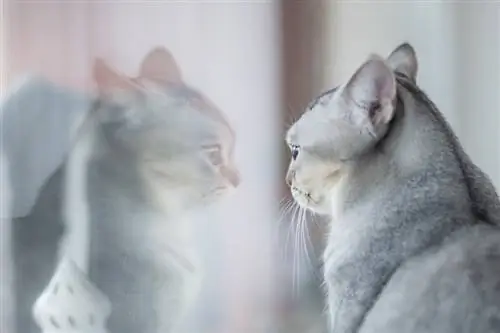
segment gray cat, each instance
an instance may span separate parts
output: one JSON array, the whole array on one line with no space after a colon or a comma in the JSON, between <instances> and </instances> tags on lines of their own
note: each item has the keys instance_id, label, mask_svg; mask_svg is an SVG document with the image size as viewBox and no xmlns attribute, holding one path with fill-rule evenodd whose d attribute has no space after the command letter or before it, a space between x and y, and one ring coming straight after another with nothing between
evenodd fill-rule
<instances>
[{"instance_id":1,"label":"gray cat","mask_svg":"<svg viewBox=\"0 0 500 333\"><path fill-rule=\"evenodd\" d=\"M294 198L301 205L315 212L331 216L331 225L324 257L324 274L327 293L331 332L342 333L438 332L443 333L471 332L480 333L500 332L500 203L493 186L487 176L470 161L442 115L416 84L417 60L413 48L406 43L398 47L386 60L374 54L360 67L346 84L327 92L314 101L307 112L290 128L286 139L291 148L292 158L287 177Z\"/></svg>"},{"instance_id":2,"label":"gray cat","mask_svg":"<svg viewBox=\"0 0 500 333\"><path fill-rule=\"evenodd\" d=\"M111 300L112 312L107 325L111 333L166 333L175 329L196 291L199 275L194 247L190 237L190 225L183 218L187 211L214 201L238 185L239 177L233 161L235 135L222 113L207 98L184 83L179 69L169 52L162 48L156 48L145 57L138 78L126 78L99 60L95 64L95 77L100 93L76 140L63 173L61 168L51 179L45 187L32 214L22 223L16 222L16 238L17 290L19 302L18 333L25 333L35 331L30 317L32 304L47 284L55 267L59 242L61 251L68 253L76 252L68 237L61 237L82 222L88 223L89 241L88 265L90 281ZM69 318L50 318L56 329ZM87 221L81 220L87 215Z\"/></svg>"}]
</instances>

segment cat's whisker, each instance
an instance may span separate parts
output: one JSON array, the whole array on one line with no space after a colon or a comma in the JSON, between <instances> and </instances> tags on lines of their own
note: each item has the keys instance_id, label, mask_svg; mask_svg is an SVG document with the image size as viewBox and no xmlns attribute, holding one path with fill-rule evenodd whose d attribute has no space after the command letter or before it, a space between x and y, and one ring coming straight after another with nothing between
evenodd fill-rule
<instances>
[{"instance_id":1,"label":"cat's whisker","mask_svg":"<svg viewBox=\"0 0 500 333\"><path fill-rule=\"evenodd\" d=\"M297 226L297 244L296 244L298 255L297 265L298 264L296 275L297 273L297 280L298 280L302 271L301 262L302 264L303 259L303 255L304 251L302 239L303 239L303 234L304 210L301 206L299 209L299 218ZM299 291L299 287L301 286L297 286L297 294Z\"/></svg>"},{"instance_id":2,"label":"cat's whisker","mask_svg":"<svg viewBox=\"0 0 500 333\"><path fill-rule=\"evenodd\" d=\"M300 276L303 271L302 265L304 260L303 256L305 255L308 256L308 253L304 239L304 225L306 222L305 215L306 217L306 211L302 206L297 205L298 209L296 225L296 232L295 253L297 254L296 263L297 265L295 273L295 277L296 281L299 281ZM297 284L296 289L297 295L300 291L300 285Z\"/></svg>"},{"instance_id":3,"label":"cat's whisker","mask_svg":"<svg viewBox=\"0 0 500 333\"><path fill-rule=\"evenodd\" d=\"M290 209L293 204L293 200L285 197L285 198L282 199L282 203L280 203L279 218L278 222L279 222L278 226L279 225L284 221Z\"/></svg>"},{"instance_id":4,"label":"cat's whisker","mask_svg":"<svg viewBox=\"0 0 500 333\"><path fill-rule=\"evenodd\" d=\"M295 217L298 204L297 205L295 201L293 201L290 210L290 217L287 235L285 240L285 244L284 249L285 247L285 253L288 253L288 245L290 240L292 228L294 227L295 223Z\"/></svg>"},{"instance_id":5,"label":"cat's whisker","mask_svg":"<svg viewBox=\"0 0 500 333\"><path fill-rule=\"evenodd\" d=\"M277 223L277 227L278 231L281 231L283 224L286 221L290 222L290 213L293 208L293 200L286 202L280 209Z\"/></svg>"},{"instance_id":6,"label":"cat's whisker","mask_svg":"<svg viewBox=\"0 0 500 333\"><path fill-rule=\"evenodd\" d=\"M284 196L279 202L279 206L281 207L285 204L286 204L288 199L290 198L286 196Z\"/></svg>"},{"instance_id":7,"label":"cat's whisker","mask_svg":"<svg viewBox=\"0 0 500 333\"><path fill-rule=\"evenodd\" d=\"M293 254L292 277L292 287L293 295L297 295L298 288L297 284L298 280L298 275L297 271L298 267L299 254L297 250L298 236L298 231L297 224L298 216L300 212L300 207L299 205L295 203L294 207L295 207L293 216L293 220L292 227L294 227L294 241Z\"/></svg>"},{"instance_id":8,"label":"cat's whisker","mask_svg":"<svg viewBox=\"0 0 500 333\"><path fill-rule=\"evenodd\" d=\"M287 196L286 196L282 198L279 203L280 211L282 211L286 209L286 207L287 207L294 202L293 198L291 198Z\"/></svg>"},{"instance_id":9,"label":"cat's whisker","mask_svg":"<svg viewBox=\"0 0 500 333\"><path fill-rule=\"evenodd\" d=\"M305 242L305 233L304 235L306 225L305 214L305 209L302 209L301 216L300 228L301 238L301 245L303 254L308 262L309 262L309 255L307 246Z\"/></svg>"},{"instance_id":10,"label":"cat's whisker","mask_svg":"<svg viewBox=\"0 0 500 333\"><path fill-rule=\"evenodd\" d=\"M295 296L296 278L296 258L297 256L295 244L296 242L296 230L295 217L297 210L296 208L294 211L294 219L292 222L292 226L290 227L294 228L294 242L292 250L293 255L292 260L292 295Z\"/></svg>"},{"instance_id":11,"label":"cat's whisker","mask_svg":"<svg viewBox=\"0 0 500 333\"><path fill-rule=\"evenodd\" d=\"M299 226L300 220L300 207L298 207L297 210L297 217L294 224L295 229L293 249L294 255L294 263L295 265L293 273L294 285L294 295L298 297L298 292L299 288L298 284L299 280L300 252L299 234L300 230Z\"/></svg>"},{"instance_id":12,"label":"cat's whisker","mask_svg":"<svg viewBox=\"0 0 500 333\"><path fill-rule=\"evenodd\" d=\"M289 199L290 198L283 198L282 202L283 201L288 199L289 200L285 202L280 209L279 218L278 216L277 230L278 234L281 234L282 227L284 222L287 221L290 223L290 213L292 210L294 205L294 201ZM282 251L283 251L283 257L286 258L286 246L285 246ZM279 239L280 239L278 236L278 242L280 242ZM287 227L290 228L290 226Z\"/></svg>"},{"instance_id":13,"label":"cat's whisker","mask_svg":"<svg viewBox=\"0 0 500 333\"><path fill-rule=\"evenodd\" d=\"M314 264L310 254L309 249L311 249L312 253L312 255L316 255L310 236L308 224L308 221L306 220L304 224L304 240L306 253L305 254L311 270L316 278L320 278L320 277ZM307 218L307 214L306 217Z\"/></svg>"},{"instance_id":14,"label":"cat's whisker","mask_svg":"<svg viewBox=\"0 0 500 333\"><path fill-rule=\"evenodd\" d=\"M310 264L310 261L308 248L305 239L305 231L307 227L306 224L307 224L306 217L306 211L303 207L302 210L300 228L301 239L302 249L302 255L305 256L306 261Z\"/></svg>"},{"instance_id":15,"label":"cat's whisker","mask_svg":"<svg viewBox=\"0 0 500 333\"><path fill-rule=\"evenodd\" d=\"M288 250L288 244L290 240L291 235L294 224L293 222L295 210L295 202L291 200L290 205L287 209L287 213L289 224L285 227L287 227L287 230L285 239L285 243L283 247L283 257L286 262L289 262L290 258L290 254ZM292 263L292 270L293 268L293 261ZM293 258L293 253L292 255L292 260Z\"/></svg>"}]
</instances>

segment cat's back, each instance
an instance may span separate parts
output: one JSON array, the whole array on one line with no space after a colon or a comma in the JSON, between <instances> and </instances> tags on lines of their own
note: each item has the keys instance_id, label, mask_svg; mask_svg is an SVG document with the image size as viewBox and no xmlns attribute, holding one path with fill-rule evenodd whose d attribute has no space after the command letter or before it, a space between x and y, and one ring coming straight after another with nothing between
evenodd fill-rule
<instances>
[{"instance_id":1,"label":"cat's back","mask_svg":"<svg viewBox=\"0 0 500 333\"><path fill-rule=\"evenodd\" d=\"M469 332L482 333L500 332L500 232L498 228L484 225L463 228L455 233L442 246L431 249L422 255L410 260L398 269L382 292L377 302L367 316L360 333L385 332L415 332L424 333L428 332L453 333Z\"/></svg>"}]
</instances>

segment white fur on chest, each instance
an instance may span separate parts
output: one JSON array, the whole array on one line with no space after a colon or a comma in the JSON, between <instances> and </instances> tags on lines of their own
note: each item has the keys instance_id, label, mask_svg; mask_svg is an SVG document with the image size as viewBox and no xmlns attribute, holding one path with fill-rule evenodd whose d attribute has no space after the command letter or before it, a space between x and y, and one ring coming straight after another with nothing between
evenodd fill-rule
<instances>
[{"instance_id":1,"label":"white fur on chest","mask_svg":"<svg viewBox=\"0 0 500 333\"><path fill-rule=\"evenodd\" d=\"M324 254L324 266L325 274L327 274L341 265L349 261L352 256L356 251L363 238L363 232L353 223L349 223L354 221L349 221L347 216L344 218L337 219L331 221L331 226Z\"/></svg>"},{"instance_id":2,"label":"white fur on chest","mask_svg":"<svg viewBox=\"0 0 500 333\"><path fill-rule=\"evenodd\" d=\"M346 182L345 178L341 178L338 182L331 190L329 194L330 194L331 216L333 221L337 220L340 218L343 207L344 197L345 184Z\"/></svg>"},{"instance_id":3,"label":"white fur on chest","mask_svg":"<svg viewBox=\"0 0 500 333\"><path fill-rule=\"evenodd\" d=\"M201 285L202 274L196 253L196 247L189 228L189 221L180 218L175 220L168 219L160 220L156 220L145 227L141 233L141 237L142 249L146 251L142 254L149 256L147 260L153 260L158 269L165 270L168 274L177 277L173 280L175 285L168 285L164 291L159 294L158 303L156 307L167 313L178 314L181 318L184 313L195 300ZM160 326L165 325L168 327L173 318L167 315L162 318L166 323L160 323Z\"/></svg>"},{"instance_id":4,"label":"white fur on chest","mask_svg":"<svg viewBox=\"0 0 500 333\"><path fill-rule=\"evenodd\" d=\"M345 204L347 178L343 178L339 182L331 191L331 196L332 218L330 222L330 227L327 244L324 254L324 264L325 274L334 270L341 265L349 261L352 256L360 249L360 245L363 241L370 228L370 222L365 218L363 212L369 208L361 205L353 209L348 209Z\"/></svg>"},{"instance_id":5,"label":"white fur on chest","mask_svg":"<svg viewBox=\"0 0 500 333\"><path fill-rule=\"evenodd\" d=\"M196 271L199 269L197 259L194 240L192 239L188 221L180 218L174 221L165 217L164 219L156 219L145 224L139 240L142 245L140 247L144 249L151 259L159 265L167 267L171 269L178 269L180 273L190 275L196 275Z\"/></svg>"}]
</instances>

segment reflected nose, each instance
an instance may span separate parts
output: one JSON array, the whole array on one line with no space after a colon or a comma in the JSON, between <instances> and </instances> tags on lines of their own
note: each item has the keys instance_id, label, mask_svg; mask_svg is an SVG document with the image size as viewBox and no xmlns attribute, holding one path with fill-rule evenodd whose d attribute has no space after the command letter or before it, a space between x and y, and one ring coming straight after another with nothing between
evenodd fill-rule
<instances>
[{"instance_id":1,"label":"reflected nose","mask_svg":"<svg viewBox=\"0 0 500 333\"><path fill-rule=\"evenodd\" d=\"M286 180L286 184L290 187L292 186L292 183L295 175L295 171L291 170L287 170L289 171L287 172L285 180Z\"/></svg>"},{"instance_id":2,"label":"reflected nose","mask_svg":"<svg viewBox=\"0 0 500 333\"><path fill-rule=\"evenodd\" d=\"M234 188L238 187L241 181L241 178L239 173L237 170L228 168L224 168L223 171L223 173L226 178L229 182Z\"/></svg>"}]
</instances>

